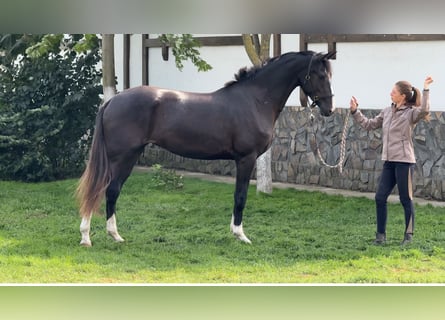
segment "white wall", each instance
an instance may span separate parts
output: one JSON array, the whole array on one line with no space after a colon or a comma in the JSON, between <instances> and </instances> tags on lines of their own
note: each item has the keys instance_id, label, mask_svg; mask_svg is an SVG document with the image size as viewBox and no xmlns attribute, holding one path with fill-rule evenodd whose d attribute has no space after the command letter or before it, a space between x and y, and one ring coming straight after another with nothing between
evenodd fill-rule
<instances>
[{"instance_id":1,"label":"white wall","mask_svg":"<svg viewBox=\"0 0 445 320\"><path fill-rule=\"evenodd\" d=\"M132 34L130 37L130 87L139 86L142 82L142 34ZM118 81L117 90L122 92L123 86L123 34L115 34L115 71Z\"/></svg>"},{"instance_id":2,"label":"white wall","mask_svg":"<svg viewBox=\"0 0 445 320\"><path fill-rule=\"evenodd\" d=\"M208 92L217 90L233 78L234 74L243 66L251 65L247 56L241 49L244 48L237 46L226 46L222 47L204 47L200 48L201 57L212 66L212 70L205 72L198 72L196 67L190 62L185 62L182 72L177 70L172 53L170 52L168 61L162 61L161 48L152 48L149 52L150 57L149 64L149 79L150 85L186 91L201 92Z\"/></svg>"},{"instance_id":3,"label":"white wall","mask_svg":"<svg viewBox=\"0 0 445 320\"><path fill-rule=\"evenodd\" d=\"M364 43L337 43L337 60L332 60L333 70L333 87L335 95L336 107L347 108L351 95L357 96L361 108L380 109L390 104L389 94L395 82L399 80L407 80L417 87L422 88L424 78L428 75L434 76L435 82L431 87L431 106L433 111L445 111L445 64L442 59L445 54L445 41L425 42L386 42ZM151 85L187 91L208 92L216 90L232 79L235 73L242 67L251 65L243 46L229 46L227 47L204 47L200 48L202 58L212 65L213 69L207 72L200 72L190 63L186 62L182 73L176 69L173 56L170 51L169 61L163 61L160 48L150 48L149 77ZM142 36L136 34L131 36L130 86L136 86L142 84ZM122 90L123 79L122 74L123 39L122 35L115 35L116 71L119 80L118 89ZM282 52L299 51L299 36L295 34L282 34ZM310 44L308 49L327 53L327 44ZM294 90L286 105L299 105L298 90Z\"/></svg>"},{"instance_id":4,"label":"white wall","mask_svg":"<svg viewBox=\"0 0 445 320\"><path fill-rule=\"evenodd\" d=\"M374 43L337 43L337 60L333 62L333 85L336 96L336 100L339 107L347 106L351 95L356 96L362 108L380 109L390 104L390 92L396 82L400 80L406 80L416 87L422 90L425 77L429 74L434 78L434 82L431 86L431 109L435 111L445 111L445 65L444 61L445 47L445 41L433 42L396 42Z\"/></svg>"}]
</instances>

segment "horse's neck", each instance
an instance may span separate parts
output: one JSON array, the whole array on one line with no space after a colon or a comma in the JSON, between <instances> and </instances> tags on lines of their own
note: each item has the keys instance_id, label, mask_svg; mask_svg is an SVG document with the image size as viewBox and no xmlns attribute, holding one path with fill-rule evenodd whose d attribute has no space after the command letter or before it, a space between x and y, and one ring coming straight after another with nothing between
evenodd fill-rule
<instances>
[{"instance_id":1,"label":"horse's neck","mask_svg":"<svg viewBox=\"0 0 445 320\"><path fill-rule=\"evenodd\" d=\"M301 67L301 60L298 64L297 62L287 65L282 65L278 67L281 69L271 69L265 72L260 76L258 78L260 85L267 88L267 93L268 97L277 109L278 114L282 110L291 93L295 90L296 87L301 85L298 79L299 79L298 74L302 72L305 67Z\"/></svg>"}]
</instances>

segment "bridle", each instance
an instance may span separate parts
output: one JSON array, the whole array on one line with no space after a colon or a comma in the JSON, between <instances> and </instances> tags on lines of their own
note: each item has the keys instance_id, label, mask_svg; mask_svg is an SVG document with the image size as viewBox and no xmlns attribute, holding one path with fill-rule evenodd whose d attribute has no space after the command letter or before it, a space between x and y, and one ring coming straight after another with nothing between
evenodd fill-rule
<instances>
[{"instance_id":1,"label":"bridle","mask_svg":"<svg viewBox=\"0 0 445 320\"><path fill-rule=\"evenodd\" d=\"M343 171L343 166L345 158L347 131L349 116L350 112L347 112L345 117L344 124L343 128L340 149L340 155L339 160L337 164L333 165L328 164L323 158L320 151L316 138L316 133L312 132L313 137L310 142L312 151L313 150L314 154L316 152L319 159L321 163L325 166L333 169L337 167L341 175ZM317 96L311 97L303 91L308 98L311 98L312 103L306 106L310 108L310 121L312 125L314 121L315 117L312 109L317 106L317 102L323 99L331 98L334 96L333 94L321 97ZM310 74L313 60L315 55L312 55L308 68L307 72L304 78L303 87L308 81L313 89L313 87Z\"/></svg>"},{"instance_id":2,"label":"bridle","mask_svg":"<svg viewBox=\"0 0 445 320\"><path fill-rule=\"evenodd\" d=\"M335 95L332 94L328 95L319 97L321 96L316 95L313 97L310 96L312 95L306 94L305 90L303 90L306 96L312 100L312 103L309 105L307 106L310 107L312 109L317 106L317 103L321 100L331 98ZM311 69L314 57L315 57L315 54L313 54L310 60L306 74L304 78L304 81L302 87L308 82L310 83L311 88L315 87L312 84L310 73L311 73Z\"/></svg>"}]
</instances>

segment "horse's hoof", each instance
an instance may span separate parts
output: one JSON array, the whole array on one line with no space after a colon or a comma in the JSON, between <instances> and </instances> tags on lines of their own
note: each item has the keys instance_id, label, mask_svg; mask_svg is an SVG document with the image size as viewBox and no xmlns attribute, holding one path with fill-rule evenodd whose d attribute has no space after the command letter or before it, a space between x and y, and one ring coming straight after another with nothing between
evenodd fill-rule
<instances>
[{"instance_id":1,"label":"horse's hoof","mask_svg":"<svg viewBox=\"0 0 445 320\"><path fill-rule=\"evenodd\" d=\"M86 247L91 247L92 245L91 241L86 241L82 240L80 243L81 246Z\"/></svg>"},{"instance_id":2,"label":"horse's hoof","mask_svg":"<svg viewBox=\"0 0 445 320\"><path fill-rule=\"evenodd\" d=\"M246 243L251 244L251 242L246 236L243 231L242 225L238 226L231 224L230 229L234 236L239 240Z\"/></svg>"},{"instance_id":3,"label":"horse's hoof","mask_svg":"<svg viewBox=\"0 0 445 320\"><path fill-rule=\"evenodd\" d=\"M108 235L112 237L115 242L120 243L125 242L125 241L119 234L112 232L108 232Z\"/></svg>"},{"instance_id":4,"label":"horse's hoof","mask_svg":"<svg viewBox=\"0 0 445 320\"><path fill-rule=\"evenodd\" d=\"M234 223L234 217L232 214L232 217L230 225L230 230L236 238L243 242L250 244L251 244L251 241L245 236L242 223L238 226L237 227Z\"/></svg>"},{"instance_id":5,"label":"horse's hoof","mask_svg":"<svg viewBox=\"0 0 445 320\"><path fill-rule=\"evenodd\" d=\"M239 240L248 244L251 244L252 243L244 234L240 235L235 234L235 235Z\"/></svg>"}]
</instances>

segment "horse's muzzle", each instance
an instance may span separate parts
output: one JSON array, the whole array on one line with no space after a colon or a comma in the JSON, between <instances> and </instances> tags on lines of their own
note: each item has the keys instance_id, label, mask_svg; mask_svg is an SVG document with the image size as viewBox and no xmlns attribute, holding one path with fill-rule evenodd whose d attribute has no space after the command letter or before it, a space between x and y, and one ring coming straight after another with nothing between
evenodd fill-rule
<instances>
[{"instance_id":1,"label":"horse's muzzle","mask_svg":"<svg viewBox=\"0 0 445 320\"><path fill-rule=\"evenodd\" d=\"M334 106L331 110L325 111L321 109L320 108L320 113L321 115L326 117L330 116L334 113L335 109L335 108Z\"/></svg>"}]
</instances>

